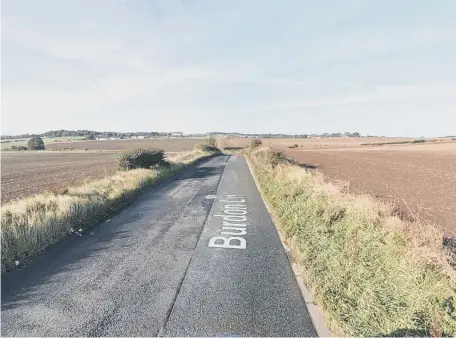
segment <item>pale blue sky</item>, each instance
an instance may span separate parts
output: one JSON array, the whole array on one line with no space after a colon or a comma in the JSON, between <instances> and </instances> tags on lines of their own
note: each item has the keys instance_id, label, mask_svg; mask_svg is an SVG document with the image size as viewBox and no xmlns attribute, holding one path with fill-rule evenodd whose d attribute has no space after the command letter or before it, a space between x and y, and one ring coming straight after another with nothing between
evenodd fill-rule
<instances>
[{"instance_id":1,"label":"pale blue sky","mask_svg":"<svg viewBox=\"0 0 456 338\"><path fill-rule=\"evenodd\" d=\"M175 131L194 132L217 131L305 133L358 131L364 134L407 136L442 136L456 133L456 1L403 0L399 1L345 1L188 0L174 1L130 0L2 0L2 75L2 134L41 132L53 129L82 129L122 131Z\"/></svg>"}]
</instances>

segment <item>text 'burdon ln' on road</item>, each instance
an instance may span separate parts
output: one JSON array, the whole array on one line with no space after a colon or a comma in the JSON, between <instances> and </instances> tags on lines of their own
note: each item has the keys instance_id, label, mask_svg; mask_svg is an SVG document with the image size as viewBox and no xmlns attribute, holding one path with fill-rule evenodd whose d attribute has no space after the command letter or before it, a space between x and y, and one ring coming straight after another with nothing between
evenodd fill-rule
<instances>
[{"instance_id":1,"label":"text 'burdon ln' on road","mask_svg":"<svg viewBox=\"0 0 456 338\"><path fill-rule=\"evenodd\" d=\"M221 219L221 229L220 236L212 237L209 242L208 246L210 247L232 249L246 249L247 244L246 240L243 236L247 236L247 209L245 196L239 195L227 195L220 200L222 204L222 214L217 214L213 216Z\"/></svg>"}]
</instances>

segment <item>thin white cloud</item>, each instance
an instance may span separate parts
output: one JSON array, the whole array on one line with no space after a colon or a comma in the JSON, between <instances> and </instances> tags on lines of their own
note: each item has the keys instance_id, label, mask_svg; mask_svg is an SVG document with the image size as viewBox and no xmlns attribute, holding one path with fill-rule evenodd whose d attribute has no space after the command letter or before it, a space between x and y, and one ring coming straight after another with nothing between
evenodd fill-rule
<instances>
[{"instance_id":1,"label":"thin white cloud","mask_svg":"<svg viewBox=\"0 0 456 338\"><path fill-rule=\"evenodd\" d=\"M234 116L251 112L276 112L278 117L284 110L306 110L312 108L337 107L342 112L345 106L356 104L370 105L373 112L377 105L400 101L447 100L453 105L456 91L456 62L447 59L445 65L439 64L438 53L456 52L456 25L451 21L438 21L431 18L407 20L398 25L389 23L349 25L344 29L331 28L338 20L350 22L351 18L370 7L367 3L356 1L341 5L336 2L324 5L296 2L277 7L276 3L220 4L214 2L185 5L169 2L154 3L128 2L100 2L92 9L68 9L59 2L53 7L41 8L36 5L25 14L27 7L18 6L5 13L2 24L2 45L11 55L7 56L6 75L2 74L2 127L4 131L23 132L56 128L63 123L69 128L77 122L78 127L102 126L109 118L113 128L124 128L122 113L139 119L151 110L157 125L167 129L176 129L177 124L190 129L200 128L188 115L211 114L217 118L201 119L205 129L220 129L216 123L225 119L230 114ZM25 65L34 71L16 76ZM128 124L129 128L141 129L141 123ZM298 6L310 7L301 16ZM44 117L33 121L36 111ZM244 122L255 127L254 118ZM85 122L80 120L80 116L91 117ZM267 18L274 18L278 21L273 23Z\"/></svg>"}]
</instances>

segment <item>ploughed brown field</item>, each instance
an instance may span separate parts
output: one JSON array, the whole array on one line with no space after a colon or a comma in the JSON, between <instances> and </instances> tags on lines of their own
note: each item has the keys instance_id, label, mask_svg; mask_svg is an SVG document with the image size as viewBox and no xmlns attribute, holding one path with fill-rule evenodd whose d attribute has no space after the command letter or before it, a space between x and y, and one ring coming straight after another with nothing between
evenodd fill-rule
<instances>
[{"instance_id":1,"label":"ploughed brown field","mask_svg":"<svg viewBox=\"0 0 456 338\"><path fill-rule=\"evenodd\" d=\"M363 144L375 144L387 142L399 142L416 140L413 138L402 138L380 137L374 137L370 138L325 138L297 139L291 138L283 139L261 138L263 145L278 148L286 148L296 144L301 148L308 148L312 149L319 148L344 148L357 147ZM220 146L223 147L247 147L249 144L251 139L247 138L235 138L231 139L225 138L219 138Z\"/></svg>"},{"instance_id":2,"label":"ploughed brown field","mask_svg":"<svg viewBox=\"0 0 456 338\"><path fill-rule=\"evenodd\" d=\"M201 139L183 139L172 138L168 139L118 140L89 141L59 142L45 145L47 150L68 148L75 149L72 151L22 151L17 152L2 151L1 166L1 203L48 191L55 193L63 192L67 187L79 185L87 181L103 178L116 172L116 163L117 153L124 149L139 147L148 148L156 147L165 150L168 155L177 152L193 150L194 145L202 141Z\"/></svg>"},{"instance_id":3,"label":"ploughed brown field","mask_svg":"<svg viewBox=\"0 0 456 338\"><path fill-rule=\"evenodd\" d=\"M136 139L114 140L94 140L86 141L64 142L60 142L50 143L46 145L46 150L60 150L64 149L83 150L120 150L132 148L157 148L162 149L168 152L188 151L193 150L194 146L203 140L197 138L193 139L187 138L153 138L151 139Z\"/></svg>"},{"instance_id":4,"label":"ploughed brown field","mask_svg":"<svg viewBox=\"0 0 456 338\"><path fill-rule=\"evenodd\" d=\"M419 144L411 144L372 146L361 146L362 143L378 143L387 142L410 141L415 139L369 138L340 138L322 139L262 139L263 144L284 151L288 157L310 168L315 168L322 171L331 181L339 182L344 188L355 194L367 194L397 205L398 212L407 218L418 219L439 226L447 236L456 237L456 141L449 139L439 139L434 142ZM223 140L227 147L245 146L249 143L248 139ZM299 144L297 148L287 148L295 144Z\"/></svg>"},{"instance_id":5,"label":"ploughed brown field","mask_svg":"<svg viewBox=\"0 0 456 338\"><path fill-rule=\"evenodd\" d=\"M397 138L335 138L329 139L321 138L319 139L262 139L263 144L278 149L283 150L288 157L310 168L321 170L331 181L339 182L344 188L355 194L367 194L396 205L399 213L406 218L417 219L439 226L444 232L446 236L456 237L456 141L451 139L439 139L434 142L425 143L372 146L360 146L364 143L376 143L410 141L415 139ZM243 147L249 144L250 139L224 139L224 147ZM287 148L296 144L298 148Z\"/></svg>"},{"instance_id":6,"label":"ploughed brown field","mask_svg":"<svg viewBox=\"0 0 456 338\"><path fill-rule=\"evenodd\" d=\"M85 153L57 152L2 152L1 171L1 202L4 203L10 200L48 191L57 193L64 191L67 187L78 185L86 181L98 179L114 173L116 169L115 163L116 153L95 153L91 152Z\"/></svg>"}]
</instances>

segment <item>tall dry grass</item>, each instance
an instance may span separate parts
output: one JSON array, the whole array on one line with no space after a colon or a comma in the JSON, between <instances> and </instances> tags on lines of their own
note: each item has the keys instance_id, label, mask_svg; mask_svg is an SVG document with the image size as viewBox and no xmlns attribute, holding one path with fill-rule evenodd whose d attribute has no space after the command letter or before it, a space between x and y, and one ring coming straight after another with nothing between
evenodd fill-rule
<instances>
[{"instance_id":1,"label":"tall dry grass","mask_svg":"<svg viewBox=\"0 0 456 338\"><path fill-rule=\"evenodd\" d=\"M169 161L174 164L167 168L155 169L139 169L116 173L115 175L99 180L90 182L78 187L69 188L65 194L42 194L4 204L1 209L1 269L3 273L15 267L17 262L22 265L45 248L71 233L79 233L79 229L83 230L106 219L129 203L136 196L146 188L152 186L158 182L177 173L185 167L199 160L212 156L212 153L198 152L189 152L182 156L177 155Z\"/></svg>"},{"instance_id":2,"label":"tall dry grass","mask_svg":"<svg viewBox=\"0 0 456 338\"><path fill-rule=\"evenodd\" d=\"M249 154L250 161L258 178L264 195L271 207L307 283L319 304L324 310L334 331L343 335L370 336L401 336L408 335L429 336L456 335L456 274L449 263L449 254L443 247L442 233L431 225L405 222L394 216L392 206L381 203L367 196L354 196L343 192L337 187L326 181L322 174L305 169L279 158L270 149L262 149Z\"/></svg>"}]
</instances>

